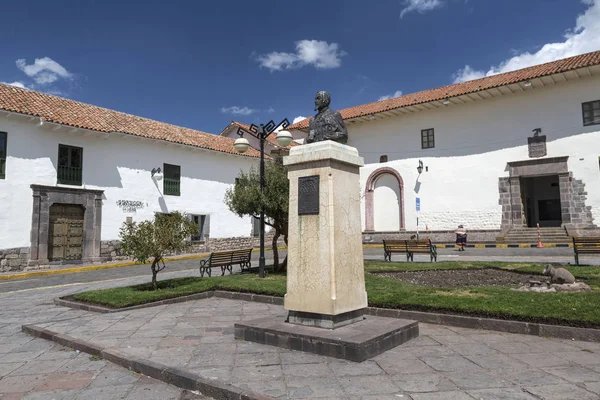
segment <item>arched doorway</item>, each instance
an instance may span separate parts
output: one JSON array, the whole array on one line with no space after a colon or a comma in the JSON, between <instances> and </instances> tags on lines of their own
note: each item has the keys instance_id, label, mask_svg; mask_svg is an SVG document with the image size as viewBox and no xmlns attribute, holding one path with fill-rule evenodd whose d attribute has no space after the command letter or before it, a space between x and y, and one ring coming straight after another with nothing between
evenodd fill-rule
<instances>
[{"instance_id":1,"label":"arched doorway","mask_svg":"<svg viewBox=\"0 0 600 400\"><path fill-rule=\"evenodd\" d=\"M404 229L403 181L400 175L394 168L384 167L374 171L367 180L365 194L365 231L399 231Z\"/></svg>"}]
</instances>

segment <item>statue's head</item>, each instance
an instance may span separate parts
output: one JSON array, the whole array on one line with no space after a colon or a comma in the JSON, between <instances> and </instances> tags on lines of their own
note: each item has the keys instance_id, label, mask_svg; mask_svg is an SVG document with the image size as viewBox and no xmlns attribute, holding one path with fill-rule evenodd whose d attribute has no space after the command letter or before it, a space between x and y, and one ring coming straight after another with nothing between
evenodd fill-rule
<instances>
[{"instance_id":1,"label":"statue's head","mask_svg":"<svg viewBox=\"0 0 600 400\"><path fill-rule=\"evenodd\" d=\"M328 92L324 91L318 91L315 97L315 110L319 111L329 106L330 104L330 96Z\"/></svg>"}]
</instances>

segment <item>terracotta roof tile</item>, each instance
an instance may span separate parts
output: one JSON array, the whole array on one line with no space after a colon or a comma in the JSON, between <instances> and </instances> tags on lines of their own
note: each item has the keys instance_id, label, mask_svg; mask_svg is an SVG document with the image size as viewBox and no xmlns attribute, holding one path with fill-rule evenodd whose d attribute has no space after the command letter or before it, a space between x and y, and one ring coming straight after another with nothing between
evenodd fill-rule
<instances>
[{"instance_id":1,"label":"terracotta roof tile","mask_svg":"<svg viewBox=\"0 0 600 400\"><path fill-rule=\"evenodd\" d=\"M340 110L343 119L350 119L379 113L391 110L444 99L529 80L576 69L600 64L600 50L580 55L509 72L460 83L414 93L386 100L369 103ZM297 123L292 125L287 129L306 129L309 125L309 117Z\"/></svg>"},{"instance_id":2,"label":"terracotta roof tile","mask_svg":"<svg viewBox=\"0 0 600 400\"><path fill-rule=\"evenodd\" d=\"M7 111L39 117L45 121L70 126L106 133L116 132L192 146L224 153L239 155L234 148L232 139L161 122L104 108L47 94L2 84L0 84L0 109ZM259 157L259 152L251 148L242 156Z\"/></svg>"}]
</instances>

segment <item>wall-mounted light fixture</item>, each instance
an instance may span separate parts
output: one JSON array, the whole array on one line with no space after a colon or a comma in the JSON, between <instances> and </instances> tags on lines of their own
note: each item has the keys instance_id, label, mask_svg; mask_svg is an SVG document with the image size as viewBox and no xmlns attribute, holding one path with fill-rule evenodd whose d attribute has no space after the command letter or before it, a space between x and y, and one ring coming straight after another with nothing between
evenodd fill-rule
<instances>
[{"instance_id":1,"label":"wall-mounted light fixture","mask_svg":"<svg viewBox=\"0 0 600 400\"><path fill-rule=\"evenodd\" d=\"M444 99L442 102L442 104L447 105L450 103L449 99Z\"/></svg>"},{"instance_id":2,"label":"wall-mounted light fixture","mask_svg":"<svg viewBox=\"0 0 600 400\"><path fill-rule=\"evenodd\" d=\"M536 128L532 130L532 131L534 135L534 137L540 136L539 135L542 131L542 129L540 128Z\"/></svg>"},{"instance_id":3,"label":"wall-mounted light fixture","mask_svg":"<svg viewBox=\"0 0 600 400\"><path fill-rule=\"evenodd\" d=\"M423 163L420 159L419 161L419 164L417 168L417 170L420 176L421 172L422 174L423 168Z\"/></svg>"},{"instance_id":4,"label":"wall-mounted light fixture","mask_svg":"<svg viewBox=\"0 0 600 400\"><path fill-rule=\"evenodd\" d=\"M532 83L530 81L526 81L522 84L526 87L528 87L532 86Z\"/></svg>"},{"instance_id":5,"label":"wall-mounted light fixture","mask_svg":"<svg viewBox=\"0 0 600 400\"><path fill-rule=\"evenodd\" d=\"M160 167L156 168L153 168L151 171L151 177L157 180L163 179L162 178L162 172Z\"/></svg>"}]
</instances>

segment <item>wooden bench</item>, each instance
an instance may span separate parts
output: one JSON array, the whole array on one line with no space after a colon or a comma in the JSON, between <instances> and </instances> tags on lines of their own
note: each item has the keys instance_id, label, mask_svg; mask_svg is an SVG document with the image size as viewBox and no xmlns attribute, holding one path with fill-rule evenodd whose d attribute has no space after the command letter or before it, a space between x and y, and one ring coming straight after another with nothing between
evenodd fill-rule
<instances>
[{"instance_id":1,"label":"wooden bench","mask_svg":"<svg viewBox=\"0 0 600 400\"><path fill-rule=\"evenodd\" d=\"M579 265L579 255L596 254L600 254L600 237L572 237L575 261L576 265Z\"/></svg>"},{"instance_id":2,"label":"wooden bench","mask_svg":"<svg viewBox=\"0 0 600 400\"><path fill-rule=\"evenodd\" d=\"M384 252L384 261L391 261L392 253L406 253L406 245L405 240L383 240Z\"/></svg>"},{"instance_id":3,"label":"wooden bench","mask_svg":"<svg viewBox=\"0 0 600 400\"><path fill-rule=\"evenodd\" d=\"M409 261L414 262L414 253L425 254L429 254L431 262L436 261L437 263L437 249L435 245L431 243L431 240L427 240L422 242L418 242L413 240L405 240L405 249L407 258L407 262Z\"/></svg>"},{"instance_id":4,"label":"wooden bench","mask_svg":"<svg viewBox=\"0 0 600 400\"><path fill-rule=\"evenodd\" d=\"M221 267L222 277L227 269L231 275L233 265L239 265L242 270L246 269L250 270L251 266L251 256L252 248L248 249L234 250L228 251L212 252L208 259L201 260L199 271L202 278L206 272L210 278L211 276L211 269L214 267Z\"/></svg>"}]
</instances>

